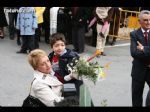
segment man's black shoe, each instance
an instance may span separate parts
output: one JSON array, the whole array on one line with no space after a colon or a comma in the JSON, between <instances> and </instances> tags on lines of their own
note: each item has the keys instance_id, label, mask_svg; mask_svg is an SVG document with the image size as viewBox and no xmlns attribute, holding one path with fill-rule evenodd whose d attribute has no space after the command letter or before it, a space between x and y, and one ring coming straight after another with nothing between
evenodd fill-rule
<instances>
[{"instance_id":1,"label":"man's black shoe","mask_svg":"<svg viewBox=\"0 0 150 112\"><path fill-rule=\"evenodd\" d=\"M4 39L4 36L0 36L1 39Z\"/></svg>"},{"instance_id":2,"label":"man's black shoe","mask_svg":"<svg viewBox=\"0 0 150 112\"><path fill-rule=\"evenodd\" d=\"M17 45L20 46L21 44L21 42L19 38L17 41Z\"/></svg>"},{"instance_id":3,"label":"man's black shoe","mask_svg":"<svg viewBox=\"0 0 150 112\"><path fill-rule=\"evenodd\" d=\"M113 41L109 44L112 46L113 46L117 43L114 41Z\"/></svg>"},{"instance_id":4,"label":"man's black shoe","mask_svg":"<svg viewBox=\"0 0 150 112\"><path fill-rule=\"evenodd\" d=\"M47 44L50 44L50 41L49 40L45 40L46 45Z\"/></svg>"},{"instance_id":5,"label":"man's black shoe","mask_svg":"<svg viewBox=\"0 0 150 112\"><path fill-rule=\"evenodd\" d=\"M107 55L103 52L101 52L102 57L103 56L105 56Z\"/></svg>"},{"instance_id":6,"label":"man's black shoe","mask_svg":"<svg viewBox=\"0 0 150 112\"><path fill-rule=\"evenodd\" d=\"M27 51L18 51L15 53L20 53L27 54Z\"/></svg>"}]
</instances>

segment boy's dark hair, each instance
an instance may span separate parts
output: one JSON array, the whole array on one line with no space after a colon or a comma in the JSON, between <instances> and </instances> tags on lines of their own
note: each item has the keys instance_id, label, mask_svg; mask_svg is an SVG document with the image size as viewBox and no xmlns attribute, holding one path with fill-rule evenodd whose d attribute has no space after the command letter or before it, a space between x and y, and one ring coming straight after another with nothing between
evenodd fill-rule
<instances>
[{"instance_id":1,"label":"boy's dark hair","mask_svg":"<svg viewBox=\"0 0 150 112\"><path fill-rule=\"evenodd\" d=\"M59 41L60 40L66 44L66 42L64 34L60 33L56 33L52 34L52 35L50 39L50 46L53 47L53 45L57 42L55 41Z\"/></svg>"}]
</instances>

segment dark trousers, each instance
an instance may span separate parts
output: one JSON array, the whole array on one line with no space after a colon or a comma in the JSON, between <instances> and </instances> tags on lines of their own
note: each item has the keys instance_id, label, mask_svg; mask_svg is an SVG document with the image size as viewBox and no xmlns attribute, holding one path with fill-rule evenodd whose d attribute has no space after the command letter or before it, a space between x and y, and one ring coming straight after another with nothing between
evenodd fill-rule
<instances>
[{"instance_id":1,"label":"dark trousers","mask_svg":"<svg viewBox=\"0 0 150 112\"><path fill-rule=\"evenodd\" d=\"M41 33L42 23L41 23L37 25L39 26L38 27L35 31L35 48L39 48L39 44Z\"/></svg>"},{"instance_id":2,"label":"dark trousers","mask_svg":"<svg viewBox=\"0 0 150 112\"><path fill-rule=\"evenodd\" d=\"M83 27L72 27L72 42L75 50L77 50L79 52L84 52L84 49L85 45L84 47L85 41L85 28Z\"/></svg>"},{"instance_id":3,"label":"dark trousers","mask_svg":"<svg viewBox=\"0 0 150 112\"><path fill-rule=\"evenodd\" d=\"M44 20L43 24L43 28L45 32L45 42L49 42L50 32L50 14L49 9L48 9L44 11L43 16L43 20Z\"/></svg>"},{"instance_id":4,"label":"dark trousers","mask_svg":"<svg viewBox=\"0 0 150 112\"><path fill-rule=\"evenodd\" d=\"M94 24L94 26L92 28L92 34L93 32L92 39L92 46L95 47L96 47L97 39L97 33L96 24Z\"/></svg>"},{"instance_id":5,"label":"dark trousers","mask_svg":"<svg viewBox=\"0 0 150 112\"><path fill-rule=\"evenodd\" d=\"M146 99L146 107L150 107L150 91L149 89Z\"/></svg>"},{"instance_id":6,"label":"dark trousers","mask_svg":"<svg viewBox=\"0 0 150 112\"><path fill-rule=\"evenodd\" d=\"M9 35L11 39L14 39L16 31L15 24L16 26L17 14L18 13L8 13L9 21ZM19 31L17 31L17 37L21 36L19 35Z\"/></svg>"},{"instance_id":7,"label":"dark trousers","mask_svg":"<svg viewBox=\"0 0 150 112\"><path fill-rule=\"evenodd\" d=\"M132 78L132 105L135 107L142 107L143 105L143 93L145 82L147 83L150 88L150 68L146 68L146 73L144 78L145 80L144 81L140 81Z\"/></svg>"},{"instance_id":8,"label":"dark trousers","mask_svg":"<svg viewBox=\"0 0 150 112\"><path fill-rule=\"evenodd\" d=\"M34 36L32 35L24 35L20 36L22 37L22 42L21 51L25 52L25 51L29 50L29 52L33 50L34 48L35 50L34 41Z\"/></svg>"}]
</instances>

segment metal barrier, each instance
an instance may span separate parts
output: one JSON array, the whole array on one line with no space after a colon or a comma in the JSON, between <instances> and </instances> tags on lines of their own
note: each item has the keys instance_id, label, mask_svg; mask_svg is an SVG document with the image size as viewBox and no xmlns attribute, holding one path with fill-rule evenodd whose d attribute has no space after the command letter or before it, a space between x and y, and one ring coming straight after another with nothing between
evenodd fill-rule
<instances>
[{"instance_id":1,"label":"metal barrier","mask_svg":"<svg viewBox=\"0 0 150 112\"><path fill-rule=\"evenodd\" d=\"M138 16L140 12L136 11L122 10L121 9L118 13L114 13L114 18L112 23L111 21L109 34L108 36L117 38L118 40L118 38L121 39L130 39L130 32L140 27L138 20Z\"/></svg>"}]
</instances>

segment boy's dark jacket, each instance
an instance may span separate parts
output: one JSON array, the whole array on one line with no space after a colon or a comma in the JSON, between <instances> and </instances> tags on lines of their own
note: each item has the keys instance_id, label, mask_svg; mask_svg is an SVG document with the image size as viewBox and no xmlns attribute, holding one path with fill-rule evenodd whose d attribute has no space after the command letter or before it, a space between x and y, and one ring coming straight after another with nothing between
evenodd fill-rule
<instances>
[{"instance_id":1,"label":"boy's dark jacket","mask_svg":"<svg viewBox=\"0 0 150 112\"><path fill-rule=\"evenodd\" d=\"M72 59L75 57L79 58L79 55L75 52L71 51L73 50L67 49L66 48L67 52L66 53L59 57L59 66L60 70L56 71L55 72L61 76L63 79L64 77L65 76L69 74L67 68L67 64L70 63L71 63ZM54 51L52 52L48 55L49 60L52 62L52 59L54 55Z\"/></svg>"}]
</instances>

